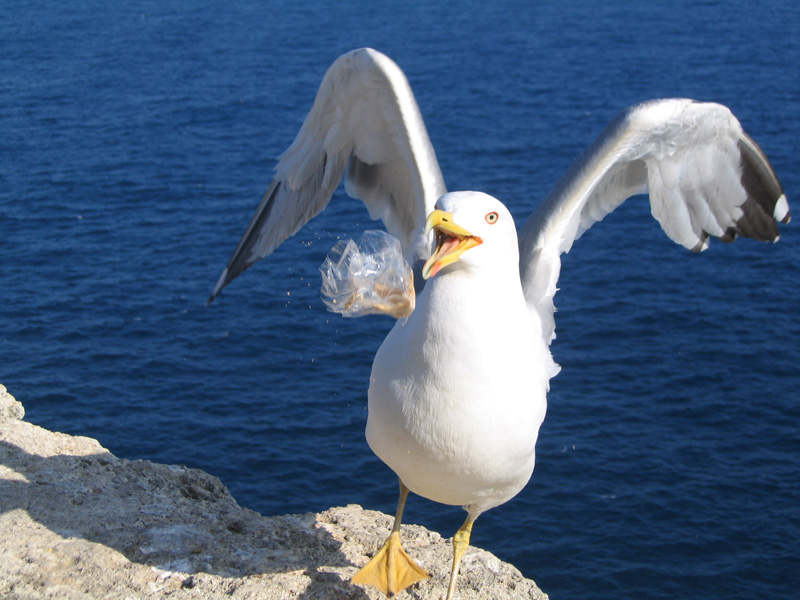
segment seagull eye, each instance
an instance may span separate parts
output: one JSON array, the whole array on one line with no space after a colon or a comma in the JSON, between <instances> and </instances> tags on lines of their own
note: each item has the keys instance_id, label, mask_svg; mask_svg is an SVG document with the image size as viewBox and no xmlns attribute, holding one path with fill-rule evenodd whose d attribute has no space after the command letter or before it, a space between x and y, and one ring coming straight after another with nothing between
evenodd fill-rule
<instances>
[{"instance_id":1,"label":"seagull eye","mask_svg":"<svg viewBox=\"0 0 800 600\"><path fill-rule=\"evenodd\" d=\"M490 224L492 224L496 223L499 217L498 218L498 213L493 211L493 212L488 213L485 217L486 222Z\"/></svg>"}]
</instances>

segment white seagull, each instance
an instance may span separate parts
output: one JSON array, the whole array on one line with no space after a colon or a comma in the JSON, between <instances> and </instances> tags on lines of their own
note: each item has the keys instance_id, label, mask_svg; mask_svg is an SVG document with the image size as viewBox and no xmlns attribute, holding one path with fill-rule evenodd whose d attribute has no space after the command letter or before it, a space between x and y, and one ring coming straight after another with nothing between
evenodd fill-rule
<instances>
[{"instance_id":1,"label":"white seagull","mask_svg":"<svg viewBox=\"0 0 800 600\"><path fill-rule=\"evenodd\" d=\"M279 159L274 179L214 289L209 302L237 275L272 251L324 208L344 175L346 192L365 203L373 219L381 219L389 233L400 240L404 256L412 264L424 261L422 276L426 281L411 315L398 320L376 354L370 379L367 439L371 448L400 478L400 499L392 533L381 551L352 579L356 583L373 585L390 596L429 575L401 548L399 531L408 490L437 502L464 507L469 516L453 538L454 556L447 598L453 597L460 560L468 545L473 521L482 513L509 500L527 484L534 467L536 439L545 414L549 380L559 371L548 349L554 336L554 299L561 257L581 234L632 195L649 193L652 213L670 239L693 251L706 250L711 235L729 243L739 235L767 241L778 240L778 223L790 221L788 202L767 157L725 106L682 99L654 100L629 108L616 117L572 165L529 219L518 237L511 215L501 202L481 192L448 193L419 110L405 76L393 61L373 49L358 49L337 59L324 77L314 103L294 142Z\"/></svg>"}]
</instances>

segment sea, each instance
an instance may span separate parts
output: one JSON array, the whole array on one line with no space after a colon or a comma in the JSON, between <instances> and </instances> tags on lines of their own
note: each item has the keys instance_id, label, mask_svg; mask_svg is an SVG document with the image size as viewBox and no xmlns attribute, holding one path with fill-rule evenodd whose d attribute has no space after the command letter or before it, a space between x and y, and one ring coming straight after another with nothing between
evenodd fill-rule
<instances>
[{"instance_id":1,"label":"sea","mask_svg":"<svg viewBox=\"0 0 800 600\"><path fill-rule=\"evenodd\" d=\"M348 320L327 312L319 296L319 266L334 243L377 227L361 204L338 190L327 209L275 252L242 275L209 307L205 302L271 179L276 157L293 141L328 66L347 50L369 45L391 56L409 76L449 189L482 190L503 200L521 224L578 154L618 112L637 102L660 97L687 97L727 104L769 156L797 213L800 209L800 4L796 0L558 1L176 1L20 1L4 3L0 29L0 382L26 406L26 420L53 430L92 437L120 457L199 467L219 477L241 504L267 515L310 512L350 503L394 513L397 479L371 452L364 439L368 380L373 356L394 321L381 315ZM630 200L583 236L563 259L553 354L563 371L553 380L532 481L515 499L479 517L471 541L518 567L554 599L798 599L800 590L800 232L796 222L783 227L777 245L741 240L694 255L665 238L642 196ZM404 519L451 536L464 519L463 510L412 497Z\"/></svg>"}]
</instances>

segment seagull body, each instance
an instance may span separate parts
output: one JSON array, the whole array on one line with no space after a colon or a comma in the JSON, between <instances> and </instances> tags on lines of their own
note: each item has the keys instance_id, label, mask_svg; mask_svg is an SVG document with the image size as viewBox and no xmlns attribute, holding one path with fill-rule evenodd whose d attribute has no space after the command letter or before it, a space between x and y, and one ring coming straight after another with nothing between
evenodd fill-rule
<instances>
[{"instance_id":1,"label":"seagull body","mask_svg":"<svg viewBox=\"0 0 800 600\"><path fill-rule=\"evenodd\" d=\"M482 512L507 501L524 487L533 471L537 433L544 418L548 383L554 367L537 319L527 308L519 277L516 233L511 215L500 202L482 193L463 192L448 194L438 203L472 233L480 236L484 243L466 252L447 274L430 278L418 298L416 308L408 318L398 321L376 353L370 380L367 440L372 449L414 493L442 503L462 506L476 518ZM486 224L483 216L494 211L501 215L493 225ZM474 226L468 216L477 215Z\"/></svg>"},{"instance_id":2,"label":"seagull body","mask_svg":"<svg viewBox=\"0 0 800 600\"><path fill-rule=\"evenodd\" d=\"M376 586L390 596L428 575L400 547L399 529L408 490L438 502L463 506L469 516L456 534L448 598L454 595L458 566L469 541L473 521L483 512L507 501L524 487L533 471L538 430L544 418L550 378L558 372L548 347L555 336L554 303L561 258L581 234L632 195L649 193L653 215L670 238L692 251L706 250L711 235L729 243L738 236L777 241L777 222L789 222L789 207L780 184L765 154L725 106L682 99L648 101L623 111L575 161L527 221L518 239L512 216L500 201L479 192L448 193L414 96L402 71L387 57L371 49L358 49L339 58L326 73L313 106L293 143L280 158L273 181L213 291L209 302L237 275L268 254L325 207L343 175L346 193L363 201L374 219L381 219L390 234L399 239L408 263L425 261L421 274L425 281L412 314L396 323L375 356L369 387L369 412L366 435L371 448L399 476L401 493L394 528L385 546L352 580Z\"/></svg>"}]
</instances>

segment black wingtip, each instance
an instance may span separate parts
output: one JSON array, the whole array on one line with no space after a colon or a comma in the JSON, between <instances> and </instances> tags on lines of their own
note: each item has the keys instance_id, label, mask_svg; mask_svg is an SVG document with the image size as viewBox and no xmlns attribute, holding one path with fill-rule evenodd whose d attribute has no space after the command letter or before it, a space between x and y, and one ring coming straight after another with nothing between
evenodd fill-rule
<instances>
[{"instance_id":1,"label":"black wingtip","mask_svg":"<svg viewBox=\"0 0 800 600\"><path fill-rule=\"evenodd\" d=\"M208 307L222 290L227 285L261 257L266 256L269 252L260 257L253 258L252 248L257 244L260 233L265 227L270 217L275 195L281 188L281 182L274 180L263 197L243 236L240 240L229 261L219 278L206 304Z\"/></svg>"},{"instance_id":2,"label":"black wingtip","mask_svg":"<svg viewBox=\"0 0 800 600\"><path fill-rule=\"evenodd\" d=\"M226 267L221 274L212 292L207 301L206 306L209 306L227 284L235 278L235 275L231 277L230 272L228 267Z\"/></svg>"},{"instance_id":3,"label":"black wingtip","mask_svg":"<svg viewBox=\"0 0 800 600\"><path fill-rule=\"evenodd\" d=\"M741 208L745 214L736 223L737 234L763 241L777 241L779 234L777 223L789 223L791 216L787 200L781 184L766 155L758 144L746 132L742 132L739 144L742 171L741 182L747 193L747 199Z\"/></svg>"}]
</instances>

